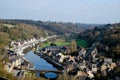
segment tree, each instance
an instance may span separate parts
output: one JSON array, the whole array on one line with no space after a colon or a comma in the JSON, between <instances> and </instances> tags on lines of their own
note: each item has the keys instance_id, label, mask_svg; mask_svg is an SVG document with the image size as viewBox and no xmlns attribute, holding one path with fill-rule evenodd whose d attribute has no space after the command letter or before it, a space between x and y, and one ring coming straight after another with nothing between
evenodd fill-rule
<instances>
[{"instance_id":1,"label":"tree","mask_svg":"<svg viewBox=\"0 0 120 80\"><path fill-rule=\"evenodd\" d=\"M50 46L57 46L57 44L53 43L51 43Z\"/></svg>"},{"instance_id":2,"label":"tree","mask_svg":"<svg viewBox=\"0 0 120 80\"><path fill-rule=\"evenodd\" d=\"M6 33L2 32L0 32L0 51L7 45L9 41L9 37Z\"/></svg>"}]
</instances>

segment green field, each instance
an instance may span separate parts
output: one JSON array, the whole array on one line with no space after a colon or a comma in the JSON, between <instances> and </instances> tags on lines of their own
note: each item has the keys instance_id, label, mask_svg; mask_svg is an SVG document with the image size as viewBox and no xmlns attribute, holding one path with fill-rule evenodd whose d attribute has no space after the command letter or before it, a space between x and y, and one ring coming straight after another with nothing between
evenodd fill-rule
<instances>
[{"instance_id":1,"label":"green field","mask_svg":"<svg viewBox=\"0 0 120 80\"><path fill-rule=\"evenodd\" d=\"M59 39L55 40L57 41L51 42L45 42L41 45L43 46L41 47L50 46L51 43L57 44L57 46L70 46L71 45L71 41L66 41ZM83 40L76 40L77 46L87 47L85 46L87 46L87 42Z\"/></svg>"},{"instance_id":2,"label":"green field","mask_svg":"<svg viewBox=\"0 0 120 80\"><path fill-rule=\"evenodd\" d=\"M57 39L54 43L58 45L59 46L70 46L71 44L71 42L69 41L58 40Z\"/></svg>"},{"instance_id":3,"label":"green field","mask_svg":"<svg viewBox=\"0 0 120 80\"><path fill-rule=\"evenodd\" d=\"M84 40L76 40L77 44L77 46L87 47L85 46L87 46L87 42Z\"/></svg>"},{"instance_id":4,"label":"green field","mask_svg":"<svg viewBox=\"0 0 120 80\"><path fill-rule=\"evenodd\" d=\"M42 43L41 47L51 46L50 45L51 42L45 42L43 43Z\"/></svg>"}]
</instances>

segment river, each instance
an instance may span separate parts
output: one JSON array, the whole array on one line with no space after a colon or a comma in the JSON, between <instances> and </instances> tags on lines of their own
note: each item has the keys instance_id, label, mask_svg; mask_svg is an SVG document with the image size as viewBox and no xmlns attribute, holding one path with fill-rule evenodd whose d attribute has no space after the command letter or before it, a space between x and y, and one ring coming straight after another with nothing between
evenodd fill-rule
<instances>
[{"instance_id":1,"label":"river","mask_svg":"<svg viewBox=\"0 0 120 80\"><path fill-rule=\"evenodd\" d=\"M45 60L39 56L33 53L35 52L32 51L27 52L24 56L25 58L34 64L36 70L44 70L42 69L47 70L57 70L57 68L56 68L51 64L49 63Z\"/></svg>"}]
</instances>

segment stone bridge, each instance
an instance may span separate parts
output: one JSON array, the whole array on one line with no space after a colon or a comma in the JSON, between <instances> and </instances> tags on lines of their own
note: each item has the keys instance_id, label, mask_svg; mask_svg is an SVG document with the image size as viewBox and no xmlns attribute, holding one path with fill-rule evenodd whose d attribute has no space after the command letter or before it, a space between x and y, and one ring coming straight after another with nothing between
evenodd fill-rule
<instances>
[{"instance_id":1,"label":"stone bridge","mask_svg":"<svg viewBox=\"0 0 120 80\"><path fill-rule=\"evenodd\" d=\"M38 72L42 74L44 74L48 72L61 73L62 73L62 70L26 70L32 72L33 73L37 73Z\"/></svg>"}]
</instances>

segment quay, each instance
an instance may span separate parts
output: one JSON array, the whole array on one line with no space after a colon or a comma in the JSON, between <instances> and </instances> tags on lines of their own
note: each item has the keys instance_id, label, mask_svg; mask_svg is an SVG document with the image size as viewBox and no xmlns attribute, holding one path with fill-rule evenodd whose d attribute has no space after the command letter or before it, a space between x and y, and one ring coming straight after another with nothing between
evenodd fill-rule
<instances>
[{"instance_id":1,"label":"quay","mask_svg":"<svg viewBox=\"0 0 120 80\"><path fill-rule=\"evenodd\" d=\"M29 71L35 73L39 72L43 74L47 72L51 72L58 73L62 73L62 70L32 70L28 69L27 71Z\"/></svg>"},{"instance_id":2,"label":"quay","mask_svg":"<svg viewBox=\"0 0 120 80\"><path fill-rule=\"evenodd\" d=\"M40 53L37 53L37 55L43 58L48 62L53 64L55 66L63 69L64 67L64 65L59 63L59 62L56 61L52 59L44 54Z\"/></svg>"}]
</instances>

